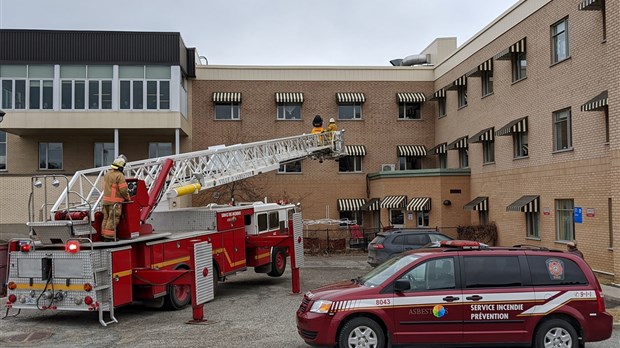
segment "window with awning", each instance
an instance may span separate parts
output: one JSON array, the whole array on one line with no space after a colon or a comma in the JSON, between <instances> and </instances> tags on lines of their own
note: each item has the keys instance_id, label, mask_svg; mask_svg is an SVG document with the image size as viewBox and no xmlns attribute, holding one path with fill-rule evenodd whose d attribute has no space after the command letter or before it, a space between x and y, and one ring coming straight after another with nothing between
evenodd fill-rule
<instances>
[{"instance_id":1,"label":"window with awning","mask_svg":"<svg viewBox=\"0 0 620 348\"><path fill-rule=\"evenodd\" d=\"M517 119L510 122L496 132L495 135L499 136L503 136L510 135L514 133L524 133L528 131L527 122L527 116L522 118Z\"/></svg>"},{"instance_id":2,"label":"window with awning","mask_svg":"<svg viewBox=\"0 0 620 348\"><path fill-rule=\"evenodd\" d=\"M213 95L213 102L218 103L240 103L241 101L241 93L237 92L214 92Z\"/></svg>"},{"instance_id":3,"label":"window with awning","mask_svg":"<svg viewBox=\"0 0 620 348\"><path fill-rule=\"evenodd\" d=\"M467 84L467 77L466 75L462 75L454 81L443 88L445 90L456 90L460 87L468 85Z\"/></svg>"},{"instance_id":4,"label":"window with awning","mask_svg":"<svg viewBox=\"0 0 620 348\"><path fill-rule=\"evenodd\" d=\"M495 61L496 60L510 60L511 58L511 54L514 53L522 53L526 52L526 38L522 38L522 39L518 41L509 47L503 50L494 56Z\"/></svg>"},{"instance_id":5,"label":"window with awning","mask_svg":"<svg viewBox=\"0 0 620 348\"><path fill-rule=\"evenodd\" d=\"M540 200L538 195L525 195L520 198L508 206L507 205L506 211L511 211L529 213L534 213L539 211Z\"/></svg>"},{"instance_id":6,"label":"window with awning","mask_svg":"<svg viewBox=\"0 0 620 348\"><path fill-rule=\"evenodd\" d=\"M446 96L446 92L444 88L440 89L431 95L428 99L429 101L433 100L437 100L441 98L445 98Z\"/></svg>"},{"instance_id":7,"label":"window with awning","mask_svg":"<svg viewBox=\"0 0 620 348\"><path fill-rule=\"evenodd\" d=\"M404 157L408 157L410 156L415 157L419 157L426 156L427 152L425 146L421 145L398 145L397 148L398 156Z\"/></svg>"},{"instance_id":8,"label":"window with awning","mask_svg":"<svg viewBox=\"0 0 620 348\"><path fill-rule=\"evenodd\" d=\"M361 210L361 207L365 205L366 201L365 199L338 199L337 204L339 212L340 211L357 211Z\"/></svg>"},{"instance_id":9,"label":"window with awning","mask_svg":"<svg viewBox=\"0 0 620 348\"><path fill-rule=\"evenodd\" d=\"M441 143L430 149L428 152L429 155L434 155L445 154L447 151L447 143L445 142L443 143Z\"/></svg>"},{"instance_id":10,"label":"window with awning","mask_svg":"<svg viewBox=\"0 0 620 348\"><path fill-rule=\"evenodd\" d=\"M608 106L608 91L604 91L581 106L581 111L597 111L601 110L605 107Z\"/></svg>"},{"instance_id":11,"label":"window with awning","mask_svg":"<svg viewBox=\"0 0 620 348\"><path fill-rule=\"evenodd\" d=\"M467 149L468 147L468 136L464 136L459 138L447 145L447 149L450 150Z\"/></svg>"},{"instance_id":12,"label":"window with awning","mask_svg":"<svg viewBox=\"0 0 620 348\"><path fill-rule=\"evenodd\" d=\"M372 198L359 208L361 209L359 210L370 211L378 211L380 208L380 199L378 198Z\"/></svg>"},{"instance_id":13,"label":"window with awning","mask_svg":"<svg viewBox=\"0 0 620 348\"><path fill-rule=\"evenodd\" d=\"M337 93L337 101L339 104L348 103L364 103L365 101L365 97L363 93Z\"/></svg>"},{"instance_id":14,"label":"window with awning","mask_svg":"<svg viewBox=\"0 0 620 348\"><path fill-rule=\"evenodd\" d=\"M490 127L479 132L469 138L468 142L471 143L477 143L487 141L493 141L494 139L494 128Z\"/></svg>"},{"instance_id":15,"label":"window with awning","mask_svg":"<svg viewBox=\"0 0 620 348\"><path fill-rule=\"evenodd\" d=\"M590 10L588 11L597 10L601 10L603 9L605 4L605 0L583 0L578 6L578 10L582 11L585 10Z\"/></svg>"},{"instance_id":16,"label":"window with awning","mask_svg":"<svg viewBox=\"0 0 620 348\"><path fill-rule=\"evenodd\" d=\"M366 150L364 145L346 145L345 148L345 152L347 156L365 156L366 154Z\"/></svg>"},{"instance_id":17,"label":"window with awning","mask_svg":"<svg viewBox=\"0 0 620 348\"><path fill-rule=\"evenodd\" d=\"M407 205L407 210L410 211L430 211L431 209L431 198L429 197L416 197L411 199L409 203Z\"/></svg>"},{"instance_id":18,"label":"window with awning","mask_svg":"<svg viewBox=\"0 0 620 348\"><path fill-rule=\"evenodd\" d=\"M404 208L406 204L406 196L402 195L395 195L391 196L387 196L381 201L380 206L382 208L393 209Z\"/></svg>"},{"instance_id":19,"label":"window with awning","mask_svg":"<svg viewBox=\"0 0 620 348\"><path fill-rule=\"evenodd\" d=\"M492 60L493 62L493 58L491 58L486 61L482 63L468 72L465 77L477 77L481 76L482 72L487 71L491 71L493 67Z\"/></svg>"},{"instance_id":20,"label":"window with awning","mask_svg":"<svg viewBox=\"0 0 620 348\"><path fill-rule=\"evenodd\" d=\"M474 199L465 205L464 205L463 209L465 210L482 211L487 211L488 209L488 197L486 196L479 196Z\"/></svg>"},{"instance_id":21,"label":"window with awning","mask_svg":"<svg viewBox=\"0 0 620 348\"><path fill-rule=\"evenodd\" d=\"M426 98L424 94L419 92L414 92L412 93L397 93L397 99L399 103L421 103L426 101Z\"/></svg>"},{"instance_id":22,"label":"window with awning","mask_svg":"<svg viewBox=\"0 0 620 348\"><path fill-rule=\"evenodd\" d=\"M284 92L280 93L276 93L275 95L277 104L278 103L303 103L304 98L303 97L303 93L293 92Z\"/></svg>"}]
</instances>

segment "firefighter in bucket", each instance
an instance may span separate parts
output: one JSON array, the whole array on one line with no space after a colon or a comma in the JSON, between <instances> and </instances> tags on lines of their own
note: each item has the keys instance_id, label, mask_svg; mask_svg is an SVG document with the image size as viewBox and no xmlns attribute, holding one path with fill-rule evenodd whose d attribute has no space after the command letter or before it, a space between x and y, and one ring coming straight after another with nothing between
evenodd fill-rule
<instances>
[{"instance_id":1,"label":"firefighter in bucket","mask_svg":"<svg viewBox=\"0 0 620 348\"><path fill-rule=\"evenodd\" d=\"M101 234L104 241L114 241L116 238L116 229L119 222L122 210L121 203L130 200L128 188L123 171L127 158L123 155L120 156L114 160L110 168L105 175L103 179L104 185L104 193L102 201L102 207L103 217Z\"/></svg>"}]
</instances>

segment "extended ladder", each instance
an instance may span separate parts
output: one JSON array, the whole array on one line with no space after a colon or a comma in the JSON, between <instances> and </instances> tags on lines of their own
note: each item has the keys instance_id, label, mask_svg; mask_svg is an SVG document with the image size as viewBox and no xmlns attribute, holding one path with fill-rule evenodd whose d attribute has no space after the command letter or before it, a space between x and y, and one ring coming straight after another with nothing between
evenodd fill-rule
<instances>
[{"instance_id":1,"label":"extended ladder","mask_svg":"<svg viewBox=\"0 0 620 348\"><path fill-rule=\"evenodd\" d=\"M166 160L170 159L173 163L160 196L166 194L170 197L175 195L174 189L189 184L197 183L196 191L203 190L278 169L281 164L314 156L325 159L337 158L344 155L343 131L316 134L307 134L271 140L228 146L223 145L209 148L205 150L140 161L128 162L124 169L125 177L144 180L149 193ZM68 182L67 188L63 191L51 209L52 213L61 209L70 210L90 210L92 215L97 208L102 198L102 179L109 167L109 166L77 171Z\"/></svg>"}]
</instances>

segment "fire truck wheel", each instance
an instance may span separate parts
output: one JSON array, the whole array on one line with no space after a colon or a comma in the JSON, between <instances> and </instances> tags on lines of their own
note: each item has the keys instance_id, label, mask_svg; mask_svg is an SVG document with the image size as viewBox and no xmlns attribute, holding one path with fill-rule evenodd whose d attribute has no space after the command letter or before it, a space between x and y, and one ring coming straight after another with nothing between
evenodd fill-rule
<instances>
[{"instance_id":1,"label":"fire truck wheel","mask_svg":"<svg viewBox=\"0 0 620 348\"><path fill-rule=\"evenodd\" d=\"M186 285L182 286L172 285L168 285L167 290L167 294L164 301L164 308L171 310L177 310L182 309L189 305L191 300L191 290L190 286ZM188 267L180 266L182 267L177 267L177 269L188 269Z\"/></svg>"},{"instance_id":2,"label":"fire truck wheel","mask_svg":"<svg viewBox=\"0 0 620 348\"><path fill-rule=\"evenodd\" d=\"M339 347L357 347L380 348L385 348L385 336L383 330L380 325L370 318L362 317L358 317L350 320L343 326L338 337Z\"/></svg>"},{"instance_id":3,"label":"fire truck wheel","mask_svg":"<svg viewBox=\"0 0 620 348\"><path fill-rule=\"evenodd\" d=\"M271 271L266 274L272 277L281 277L284 272L286 268L286 255L284 249L275 249L272 255L271 267Z\"/></svg>"},{"instance_id":4,"label":"fire truck wheel","mask_svg":"<svg viewBox=\"0 0 620 348\"><path fill-rule=\"evenodd\" d=\"M219 269L217 264L214 259L213 264L213 288L214 296L217 295L218 284L219 280Z\"/></svg>"},{"instance_id":5,"label":"fire truck wheel","mask_svg":"<svg viewBox=\"0 0 620 348\"><path fill-rule=\"evenodd\" d=\"M555 318L544 321L537 330L535 336L534 347L537 348L552 347L575 348L579 346L579 342L576 329L568 322L561 319Z\"/></svg>"}]
</instances>

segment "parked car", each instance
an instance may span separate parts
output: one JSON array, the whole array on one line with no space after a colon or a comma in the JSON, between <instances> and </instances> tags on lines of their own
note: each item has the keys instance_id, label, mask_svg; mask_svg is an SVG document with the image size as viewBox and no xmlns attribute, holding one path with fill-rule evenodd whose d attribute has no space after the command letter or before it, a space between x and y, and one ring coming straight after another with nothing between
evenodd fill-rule
<instances>
[{"instance_id":1,"label":"parked car","mask_svg":"<svg viewBox=\"0 0 620 348\"><path fill-rule=\"evenodd\" d=\"M430 243L445 240L451 240L454 239L433 229L394 229L378 233L368 246L368 263L374 267L384 262L391 257L401 253L404 251L418 249Z\"/></svg>"},{"instance_id":2,"label":"parked car","mask_svg":"<svg viewBox=\"0 0 620 348\"><path fill-rule=\"evenodd\" d=\"M440 243L441 247L427 248L405 252L383 263L362 277L325 286L306 293L296 314L298 333L306 343L314 346L383 348L389 346L467 346L472 347L491 346L558 347L573 348L584 347L586 342L602 341L611 338L613 319L606 311L601 287L592 270L582 258L563 251L528 247L495 248L482 246L478 242L453 240Z\"/></svg>"}]
</instances>

